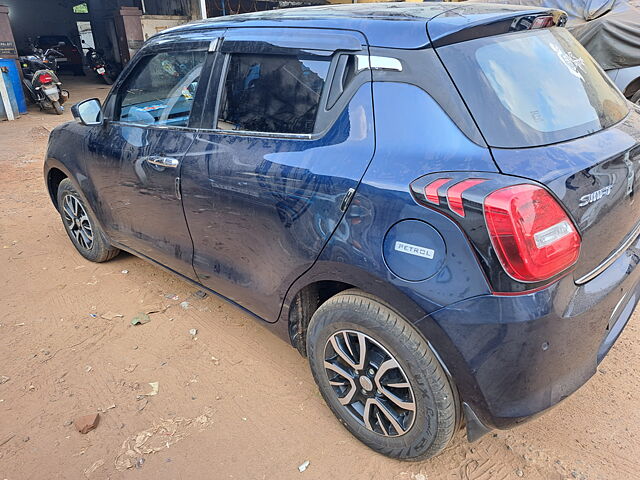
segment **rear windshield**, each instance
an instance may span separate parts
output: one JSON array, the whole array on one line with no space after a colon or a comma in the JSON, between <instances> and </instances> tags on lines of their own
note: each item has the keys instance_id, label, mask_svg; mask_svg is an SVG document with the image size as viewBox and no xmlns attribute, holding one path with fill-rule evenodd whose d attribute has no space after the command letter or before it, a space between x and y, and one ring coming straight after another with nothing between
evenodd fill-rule
<instances>
[{"instance_id":1,"label":"rear windshield","mask_svg":"<svg viewBox=\"0 0 640 480\"><path fill-rule=\"evenodd\" d=\"M38 37L38 43L41 45L56 45L60 42L64 42L69 45L70 41L68 37L64 36L48 35L50 36L42 36Z\"/></svg>"},{"instance_id":2,"label":"rear windshield","mask_svg":"<svg viewBox=\"0 0 640 480\"><path fill-rule=\"evenodd\" d=\"M562 27L476 39L439 48L438 52L461 92L489 145L497 147L511 148L537 146L560 142L586 135L606 128L622 120L628 113L626 101L583 47Z\"/></svg>"}]
</instances>

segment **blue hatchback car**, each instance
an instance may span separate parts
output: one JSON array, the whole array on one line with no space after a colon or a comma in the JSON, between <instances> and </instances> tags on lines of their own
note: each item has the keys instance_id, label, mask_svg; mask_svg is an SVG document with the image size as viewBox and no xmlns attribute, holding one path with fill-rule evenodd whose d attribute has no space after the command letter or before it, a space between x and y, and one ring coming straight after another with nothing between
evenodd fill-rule
<instances>
[{"instance_id":1,"label":"blue hatchback car","mask_svg":"<svg viewBox=\"0 0 640 480\"><path fill-rule=\"evenodd\" d=\"M395 458L420 459L439 454L463 425L471 442L492 429L507 429L558 403L587 382L628 321L639 299L640 219L634 197L640 181L640 110L628 102L564 27L565 14L551 9L489 5L392 3L327 6L274 11L202 21L165 31L147 42L118 79L103 106L94 98L74 106L75 122L60 126L51 133L44 173L48 190L74 246L88 261L105 262L124 250L153 262L252 313L308 357L315 380L329 408L353 435L376 451Z\"/></svg>"}]
</instances>

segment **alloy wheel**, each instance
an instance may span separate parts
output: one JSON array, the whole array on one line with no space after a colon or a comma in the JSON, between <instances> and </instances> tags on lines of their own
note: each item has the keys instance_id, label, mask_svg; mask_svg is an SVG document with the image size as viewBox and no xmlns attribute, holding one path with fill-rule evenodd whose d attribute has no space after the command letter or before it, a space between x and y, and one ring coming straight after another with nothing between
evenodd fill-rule
<instances>
[{"instance_id":1,"label":"alloy wheel","mask_svg":"<svg viewBox=\"0 0 640 480\"><path fill-rule=\"evenodd\" d=\"M352 330L340 330L332 335L325 344L324 366L329 382L340 404L362 425L369 430L382 436L395 437L405 434L412 427L416 413L415 395L407 376L398 362L389 351L378 342L366 334Z\"/></svg>"},{"instance_id":2,"label":"alloy wheel","mask_svg":"<svg viewBox=\"0 0 640 480\"><path fill-rule=\"evenodd\" d=\"M69 231L81 247L87 250L91 249L93 245L93 231L91 223L87 214L82 204L78 198L71 194L67 194L64 198L63 203L63 207L65 223Z\"/></svg>"}]
</instances>

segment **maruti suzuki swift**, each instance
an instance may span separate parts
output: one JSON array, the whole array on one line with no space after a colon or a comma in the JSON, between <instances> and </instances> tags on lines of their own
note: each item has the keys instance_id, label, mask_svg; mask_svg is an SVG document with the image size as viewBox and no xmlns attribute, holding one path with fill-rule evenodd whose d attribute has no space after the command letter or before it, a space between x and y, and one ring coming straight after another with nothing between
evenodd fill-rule
<instances>
[{"instance_id":1,"label":"maruti suzuki swift","mask_svg":"<svg viewBox=\"0 0 640 480\"><path fill-rule=\"evenodd\" d=\"M630 318L640 294L640 211L634 197L640 181L640 110L623 97L593 60L563 27L567 16L555 9L489 5L392 3L327 6L273 11L201 21L167 30L148 40L123 72L102 106L97 99L85 100L72 109L77 121L59 126L51 133L44 171L47 188L73 245L88 261L105 262L124 250L156 264L242 308L272 328L308 358L313 376L329 408L354 436L381 454L403 459L423 459L439 454L463 426L471 442L493 429L507 429L562 401L590 378Z\"/></svg>"}]
</instances>

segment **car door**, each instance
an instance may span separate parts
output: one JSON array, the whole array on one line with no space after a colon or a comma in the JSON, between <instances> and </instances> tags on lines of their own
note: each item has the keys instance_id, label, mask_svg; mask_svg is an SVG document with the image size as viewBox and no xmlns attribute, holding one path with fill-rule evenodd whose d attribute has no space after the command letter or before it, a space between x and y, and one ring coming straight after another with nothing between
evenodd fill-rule
<instances>
[{"instance_id":1,"label":"car door","mask_svg":"<svg viewBox=\"0 0 640 480\"><path fill-rule=\"evenodd\" d=\"M208 78L209 68L207 61L209 46L218 34L209 34L201 38L163 36L145 47L109 99L105 109L106 123L92 130L88 140L89 153L86 168L98 194L97 209L110 237L116 242L138 253L153 259L174 271L193 278L192 258L193 248L183 211L180 190L181 160L195 139L196 129L191 126L198 116L198 97L203 95L206 85L201 79Z\"/></svg>"},{"instance_id":2,"label":"car door","mask_svg":"<svg viewBox=\"0 0 640 480\"><path fill-rule=\"evenodd\" d=\"M241 28L228 30L219 46L201 130L183 161L182 171L185 212L194 244L194 269L203 284L269 321L276 321L286 291L295 279L311 266L337 225L374 152L374 133L371 89L366 40L359 32L298 28Z\"/></svg>"}]
</instances>

